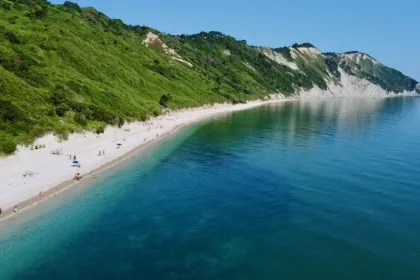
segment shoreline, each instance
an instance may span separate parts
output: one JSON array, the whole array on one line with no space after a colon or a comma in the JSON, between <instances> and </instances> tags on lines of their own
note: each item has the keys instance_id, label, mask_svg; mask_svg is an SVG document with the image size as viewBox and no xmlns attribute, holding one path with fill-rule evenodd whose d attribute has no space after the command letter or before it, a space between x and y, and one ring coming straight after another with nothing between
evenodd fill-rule
<instances>
[{"instance_id":1,"label":"shoreline","mask_svg":"<svg viewBox=\"0 0 420 280\"><path fill-rule=\"evenodd\" d=\"M179 110L152 119L146 122L137 122L124 125L121 129L109 125L104 133L99 136L91 132L85 132L81 134L73 134L64 143L51 134L36 140L35 145L49 140L47 148L39 150L31 150L26 147L20 147L16 154L7 158L0 158L0 177L2 181L0 185L0 207L3 211L0 215L0 222L10 218L15 217L37 205L53 198L58 194L77 186L86 186L91 182L95 175L114 167L136 155L152 145L158 144L167 137L192 124L223 114L228 114L274 103L304 100L318 100L340 98L384 98L418 96L413 94L404 94L400 95L374 96L320 96L326 98L305 98L305 96L292 96L288 99L283 96L263 101L259 100L251 101L245 104L217 104ZM75 167L69 168L68 154L63 155L65 164L62 162L58 165L55 157L46 151L54 147L62 147L67 153L71 148L72 154L89 153L88 157L82 157L82 167L78 169ZM52 176L40 178L38 173L27 181L21 175L25 169L21 165L27 165L26 158L32 164L38 164L38 167L47 169L47 176L51 170ZM20 181L20 185L16 184L3 185L3 178ZM102 148L107 147L106 151L107 157L102 158L95 153ZM73 179L74 172L80 172L83 178L80 182ZM43 165L44 161L38 161L38 155L46 156L51 161ZM120 142L124 144L121 149L116 149L115 145ZM87 165L83 164L85 159L92 159ZM18 205L18 212L14 213L14 205ZM59 167L67 169L59 174L54 171L62 171ZM14 186L20 187L20 189L11 191ZM128 128L133 128L134 132L126 130ZM123 136L115 137L119 133L123 133ZM17 167L20 173L15 173ZM110 146L114 150L109 152ZM27 191L28 186L32 192ZM140 140L145 136L144 141Z\"/></svg>"},{"instance_id":2,"label":"shoreline","mask_svg":"<svg viewBox=\"0 0 420 280\"><path fill-rule=\"evenodd\" d=\"M161 127L159 136L144 142L137 138L129 148L124 150L119 153L115 151L114 156L104 158L109 160L98 163L93 163L89 166L82 168L87 171L82 173L83 179L80 181L76 181L70 177L65 178L60 175L59 182L54 184L42 183L32 187L39 195L29 195L26 193L15 191L14 196L9 196L8 207L1 207L0 222L9 219L27 211L36 206L55 197L59 194L76 186L87 186L94 178L94 176L117 166L142 152L150 146L158 144L169 136L190 125L222 114L228 114L237 111L241 111L264 105L281 102L293 101L300 100L295 98L287 99L281 99L262 101L252 101L245 104L216 104L212 106L206 106L172 112L170 114L151 119L149 122L153 124L158 123L158 127L151 131L151 126L145 126L144 123L137 122L133 125L141 126L148 129L147 133L156 133L159 126ZM45 156L46 150L39 150L33 151L23 147L16 156L11 156L9 161L15 161L14 165L19 165L23 159L18 154L30 154L36 159L35 152L42 152ZM170 118L179 120L179 123L169 127L166 131L162 132L163 127L161 122ZM71 138L63 143L55 139L58 146L63 145L70 144ZM7 188L14 187L9 185L5 186L0 186L0 196ZM110 138L109 135L103 139L108 142L123 142ZM116 129L123 131L124 126L120 129L113 127L106 128L114 133ZM90 148L91 152L98 151L98 145L102 143L96 143L95 148ZM34 143L40 143L47 137L51 138L53 135L49 135L38 140ZM146 135L145 128L144 131L139 131L130 135L133 136L141 132ZM0 163L7 165L6 159L0 159ZM18 205L18 212L14 213L14 205ZM75 172L80 169L70 169ZM94 152L89 156L94 157ZM50 168L56 168L53 164ZM90 141L86 138L84 142ZM25 180L25 185L29 185ZM12 179L16 180L16 176ZM35 179L31 177L29 180ZM50 145L45 148L48 149Z\"/></svg>"},{"instance_id":3,"label":"shoreline","mask_svg":"<svg viewBox=\"0 0 420 280\"><path fill-rule=\"evenodd\" d=\"M70 179L59 184L49 189L42 194L42 196L36 196L23 201L18 204L20 207L17 213L14 212L14 206L7 209L0 214L0 222L19 214L24 213L37 205L56 197L56 195L60 194L68 190L78 186L80 187L84 187L90 183L95 178L94 176L113 168L124 162L128 160L132 157L142 152L146 149L153 145L158 144L167 137L171 135L181 129L189 125L190 124L186 124L166 133L160 138L152 140L144 144L140 144L139 146L115 159L100 166L86 174L83 174L83 178L79 181L75 181L74 179Z\"/></svg>"}]
</instances>

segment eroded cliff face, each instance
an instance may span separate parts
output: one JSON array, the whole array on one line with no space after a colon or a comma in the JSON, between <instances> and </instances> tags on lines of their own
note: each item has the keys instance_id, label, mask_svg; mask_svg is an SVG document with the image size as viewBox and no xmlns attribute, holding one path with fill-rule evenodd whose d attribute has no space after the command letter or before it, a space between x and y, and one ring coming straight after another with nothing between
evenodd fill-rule
<instances>
[{"instance_id":1,"label":"eroded cliff face","mask_svg":"<svg viewBox=\"0 0 420 280\"><path fill-rule=\"evenodd\" d=\"M300 88L296 88L296 94L306 97L335 96L378 96L411 95L420 93L420 84L415 80L394 69L387 67L372 57L367 54L357 52L341 53L328 53L322 54L319 50L314 47L292 47L276 49L261 48L262 53L268 58L280 64L295 70L301 71L307 75L308 72L322 76L328 87L322 88L316 85L312 88L308 90Z\"/></svg>"}]
</instances>

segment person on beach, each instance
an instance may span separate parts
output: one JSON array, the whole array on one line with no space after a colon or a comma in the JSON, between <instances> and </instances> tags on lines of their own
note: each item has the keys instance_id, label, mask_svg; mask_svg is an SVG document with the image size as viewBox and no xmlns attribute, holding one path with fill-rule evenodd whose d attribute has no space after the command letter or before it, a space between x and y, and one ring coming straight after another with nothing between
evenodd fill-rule
<instances>
[{"instance_id":1,"label":"person on beach","mask_svg":"<svg viewBox=\"0 0 420 280\"><path fill-rule=\"evenodd\" d=\"M0 207L0 216L2 213L2 209Z\"/></svg>"},{"instance_id":2,"label":"person on beach","mask_svg":"<svg viewBox=\"0 0 420 280\"><path fill-rule=\"evenodd\" d=\"M74 155L73 160L76 160L76 155Z\"/></svg>"},{"instance_id":3,"label":"person on beach","mask_svg":"<svg viewBox=\"0 0 420 280\"><path fill-rule=\"evenodd\" d=\"M14 209L15 214L18 210L17 204Z\"/></svg>"},{"instance_id":4,"label":"person on beach","mask_svg":"<svg viewBox=\"0 0 420 280\"><path fill-rule=\"evenodd\" d=\"M70 153L69 155L69 160L71 160L72 159L72 155Z\"/></svg>"},{"instance_id":5,"label":"person on beach","mask_svg":"<svg viewBox=\"0 0 420 280\"><path fill-rule=\"evenodd\" d=\"M82 177L80 174L81 173L76 173L74 179L78 181L83 178Z\"/></svg>"},{"instance_id":6,"label":"person on beach","mask_svg":"<svg viewBox=\"0 0 420 280\"><path fill-rule=\"evenodd\" d=\"M98 155L99 156L103 155L102 154L100 149Z\"/></svg>"},{"instance_id":7,"label":"person on beach","mask_svg":"<svg viewBox=\"0 0 420 280\"><path fill-rule=\"evenodd\" d=\"M103 149L102 155L105 155L105 149Z\"/></svg>"}]
</instances>

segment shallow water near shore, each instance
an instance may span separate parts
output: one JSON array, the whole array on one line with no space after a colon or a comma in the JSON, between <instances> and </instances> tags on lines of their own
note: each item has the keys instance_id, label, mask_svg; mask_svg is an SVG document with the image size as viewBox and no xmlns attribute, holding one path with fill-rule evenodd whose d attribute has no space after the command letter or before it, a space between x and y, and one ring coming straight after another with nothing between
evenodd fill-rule
<instances>
[{"instance_id":1,"label":"shallow water near shore","mask_svg":"<svg viewBox=\"0 0 420 280\"><path fill-rule=\"evenodd\" d=\"M397 98L333 99L321 101L301 101L272 104L214 118L181 130L158 145L113 169L99 174L88 187L73 188L62 195L0 224L0 279L265 279L420 279L420 117L420 97Z\"/></svg>"}]
</instances>

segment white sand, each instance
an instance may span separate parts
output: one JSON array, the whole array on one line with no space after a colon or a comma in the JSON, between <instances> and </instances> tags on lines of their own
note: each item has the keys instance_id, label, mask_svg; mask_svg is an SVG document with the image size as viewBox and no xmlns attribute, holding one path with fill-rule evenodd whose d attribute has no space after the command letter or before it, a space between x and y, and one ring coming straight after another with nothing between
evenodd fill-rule
<instances>
[{"instance_id":1,"label":"white sand","mask_svg":"<svg viewBox=\"0 0 420 280\"><path fill-rule=\"evenodd\" d=\"M47 146L38 150L32 150L28 147L19 146L15 155L0 159L0 207L3 211L30 199L39 196L40 192L45 192L66 181L71 180L78 171L83 175L95 170L117 159L138 147L156 139L157 134L161 136L181 126L221 113L242 110L278 100L256 101L245 104L232 105L228 104L220 104L216 105L184 110L168 114L151 120L146 123L138 122L124 125L121 129L114 127L108 127L104 134L99 135L89 132L82 134L74 134L70 136L68 141L61 142L51 134L37 140L34 144ZM69 155L76 156L82 167L71 167L73 160L69 160ZM56 149L62 150L62 155L54 155L50 152ZM26 171L31 171L35 175L23 177ZM105 150L105 155L98 156L100 150ZM117 143L122 143L121 147L117 149Z\"/></svg>"},{"instance_id":2,"label":"white sand","mask_svg":"<svg viewBox=\"0 0 420 280\"><path fill-rule=\"evenodd\" d=\"M71 135L68 141L60 142L51 134L37 140L35 144L47 145L41 150L31 150L27 147L19 147L15 155L0 159L0 207L3 211L12 207L17 204L39 196L40 192L45 192L64 182L72 179L77 172L83 175L98 169L120 158L136 148L156 139L157 133L161 136L181 126L221 113L242 110L257 106L266 103L287 99L283 94L272 94L270 101L256 101L240 105L221 104L185 110L171 113L151 120L147 124L140 122L127 124L122 128L108 127L104 134L98 135L93 133L77 134ZM297 90L290 98L317 99L341 97L361 97L372 96L385 97L407 95L419 95L414 92L404 92L397 95L387 92L378 86L367 81L347 74L340 69L341 75L341 83L328 82L328 90L322 90L317 87L305 92ZM68 158L70 154L76 156L81 165L80 168L70 166L73 161ZM51 150L62 149L62 156L52 155ZM34 176L23 177L26 171L34 172ZM99 150L105 150L105 155L98 156ZM117 143L122 143L121 147L117 150Z\"/></svg>"}]
</instances>

